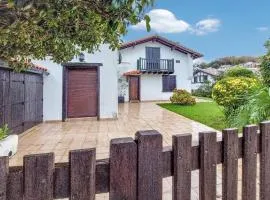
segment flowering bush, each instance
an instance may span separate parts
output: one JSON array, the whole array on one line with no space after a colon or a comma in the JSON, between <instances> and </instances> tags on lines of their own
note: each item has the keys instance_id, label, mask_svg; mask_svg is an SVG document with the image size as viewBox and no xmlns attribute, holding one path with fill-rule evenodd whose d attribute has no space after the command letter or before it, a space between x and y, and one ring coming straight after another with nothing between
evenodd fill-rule
<instances>
[{"instance_id":1,"label":"flowering bush","mask_svg":"<svg viewBox=\"0 0 270 200\"><path fill-rule=\"evenodd\" d=\"M247 95L252 91L253 91L258 88L259 88L259 82L257 79L245 77L229 77L222 79L216 83L214 87L213 88L212 98L220 105L226 107L234 108L238 108L240 106L245 103Z\"/></svg>"},{"instance_id":2,"label":"flowering bush","mask_svg":"<svg viewBox=\"0 0 270 200\"><path fill-rule=\"evenodd\" d=\"M179 89L175 89L173 92L173 94L171 98L170 99L171 102L175 104L186 105L192 105L196 104L195 98L193 98L189 92L185 90Z\"/></svg>"}]
</instances>

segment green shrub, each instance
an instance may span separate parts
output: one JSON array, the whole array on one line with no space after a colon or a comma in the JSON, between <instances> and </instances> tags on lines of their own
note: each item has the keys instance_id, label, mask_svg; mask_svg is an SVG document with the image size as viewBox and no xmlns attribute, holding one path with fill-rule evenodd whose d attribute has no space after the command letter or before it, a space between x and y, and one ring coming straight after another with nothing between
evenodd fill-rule
<instances>
[{"instance_id":1,"label":"green shrub","mask_svg":"<svg viewBox=\"0 0 270 200\"><path fill-rule=\"evenodd\" d=\"M263 87L251 93L248 97L247 102L236 110L236 112L232 113L228 121L230 126L233 127L242 127L248 124L257 124L263 121L268 120L270 119L270 91L268 87L262 86Z\"/></svg>"},{"instance_id":2,"label":"green shrub","mask_svg":"<svg viewBox=\"0 0 270 200\"><path fill-rule=\"evenodd\" d=\"M250 70L241 66L236 66L228 70L223 74L223 78L228 77L244 77L255 78L255 74Z\"/></svg>"},{"instance_id":3,"label":"green shrub","mask_svg":"<svg viewBox=\"0 0 270 200\"><path fill-rule=\"evenodd\" d=\"M220 105L224 107L224 113L227 120L229 116L234 115L234 113L239 107L246 103L249 95L251 93L260 87L260 84L258 80L253 78L241 77L227 77L217 82L213 88L213 91L212 95L213 99Z\"/></svg>"},{"instance_id":4,"label":"green shrub","mask_svg":"<svg viewBox=\"0 0 270 200\"><path fill-rule=\"evenodd\" d=\"M0 140L1 140L7 137L9 133L9 129L7 124L5 125L4 126L0 128Z\"/></svg>"},{"instance_id":5,"label":"green shrub","mask_svg":"<svg viewBox=\"0 0 270 200\"><path fill-rule=\"evenodd\" d=\"M202 97L206 97L211 98L212 96L212 90L213 86L211 82L207 81L207 82L202 84L198 89L192 91L192 95L195 96Z\"/></svg>"},{"instance_id":6,"label":"green shrub","mask_svg":"<svg viewBox=\"0 0 270 200\"><path fill-rule=\"evenodd\" d=\"M270 87L270 51L268 54L262 57L262 62L260 66L260 72L262 76L264 84L269 87Z\"/></svg>"},{"instance_id":7,"label":"green shrub","mask_svg":"<svg viewBox=\"0 0 270 200\"><path fill-rule=\"evenodd\" d=\"M171 102L175 104L186 105L192 105L196 104L195 98L193 98L189 92L185 90L179 89L175 89L173 92L173 94L171 98L170 99Z\"/></svg>"}]
</instances>

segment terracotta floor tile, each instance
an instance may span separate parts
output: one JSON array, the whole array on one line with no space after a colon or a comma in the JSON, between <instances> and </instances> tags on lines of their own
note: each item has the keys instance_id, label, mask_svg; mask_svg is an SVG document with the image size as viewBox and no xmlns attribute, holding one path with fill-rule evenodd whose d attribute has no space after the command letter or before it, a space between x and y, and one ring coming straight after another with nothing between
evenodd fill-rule
<instances>
[{"instance_id":1,"label":"terracotta floor tile","mask_svg":"<svg viewBox=\"0 0 270 200\"><path fill-rule=\"evenodd\" d=\"M140 130L149 130L154 129L160 132L163 137L163 145L166 146L171 145L172 141L172 135L177 134L191 133L193 136L193 143L198 143L198 132L205 131L214 131L213 129L201 124L161 108L154 103L150 102L146 103L135 103L129 104L127 103L119 105L119 113L118 120L105 120L97 121L91 120L73 121L54 123L46 123L38 125L20 137L19 142L18 152L14 157L10 159L10 165L22 165L24 155L45 152L55 152L55 162L67 162L68 160L69 150L76 149L96 147L97 159L101 159L108 158L109 154L109 150L110 140L114 138L125 137L130 137L134 138L136 132ZM197 170L192 173L192 200L198 200L198 182L199 174ZM167 200L172 199L172 183L171 178L164 179L163 191L164 189L163 199ZM108 199L108 194L97 195L96 199L101 200Z\"/></svg>"}]
</instances>

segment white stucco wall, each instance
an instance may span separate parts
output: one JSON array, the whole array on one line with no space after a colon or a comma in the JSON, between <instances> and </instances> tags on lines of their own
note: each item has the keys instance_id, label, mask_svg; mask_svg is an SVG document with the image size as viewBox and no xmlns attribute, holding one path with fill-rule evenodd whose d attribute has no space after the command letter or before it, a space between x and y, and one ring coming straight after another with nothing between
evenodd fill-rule
<instances>
[{"instance_id":1,"label":"white stucco wall","mask_svg":"<svg viewBox=\"0 0 270 200\"><path fill-rule=\"evenodd\" d=\"M32 61L36 64L38 64L47 68L49 73L51 74L47 75L44 75L43 96L43 119L44 121L57 120L61 120L62 118L62 93L63 89L62 82L63 76L62 78L63 73L62 66L56 63L55 63L48 59L49 60L36 61Z\"/></svg>"},{"instance_id":2,"label":"white stucco wall","mask_svg":"<svg viewBox=\"0 0 270 200\"><path fill-rule=\"evenodd\" d=\"M103 45L99 48L101 49L93 54L91 54L85 53L85 62L92 63L101 63L104 65L100 67L100 118L116 118L118 114L118 98L117 77L117 73L118 55L117 51L112 51L109 47L108 45ZM78 61L77 57L72 60L74 62L78 62Z\"/></svg>"},{"instance_id":3,"label":"white stucco wall","mask_svg":"<svg viewBox=\"0 0 270 200\"><path fill-rule=\"evenodd\" d=\"M175 71L173 75L176 75L176 83L178 89L186 89L187 91L191 91L191 84L193 72L193 60L191 56L172 49L157 42L149 42L142 44L121 50L120 50L122 57L122 64L118 65L119 71L124 72L138 69L137 68L137 59L142 58L146 58L146 54L145 47L160 47L161 59L174 59L174 67ZM172 93L168 92L162 92L162 75L154 74L141 75L141 101L156 100L168 100ZM129 97L128 88L126 88L125 96L125 100L129 102ZM180 63L176 63L176 60L180 60Z\"/></svg>"},{"instance_id":4,"label":"white stucco wall","mask_svg":"<svg viewBox=\"0 0 270 200\"><path fill-rule=\"evenodd\" d=\"M117 52L109 49L108 45L101 45L100 50L92 54L85 53L85 62L92 63L101 63L104 65L100 67L100 118L113 118L117 117L118 113L118 106L117 83ZM34 61L34 63L41 65L48 68L49 75L44 77L44 87L43 96L44 100L43 103L44 121L57 120L62 120L62 90L63 86L62 75L62 66L51 61L48 59L41 61ZM71 62L79 62L78 58L74 58Z\"/></svg>"}]
</instances>

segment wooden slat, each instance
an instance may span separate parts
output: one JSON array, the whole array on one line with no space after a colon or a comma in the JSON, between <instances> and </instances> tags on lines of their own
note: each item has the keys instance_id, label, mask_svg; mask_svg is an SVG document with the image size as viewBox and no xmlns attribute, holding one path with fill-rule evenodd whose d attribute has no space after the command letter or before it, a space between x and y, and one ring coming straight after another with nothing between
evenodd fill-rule
<instances>
[{"instance_id":1,"label":"wooden slat","mask_svg":"<svg viewBox=\"0 0 270 200\"><path fill-rule=\"evenodd\" d=\"M223 137L224 147L223 151L224 159L222 167L222 185L223 189L222 190L223 194L222 196L223 200L235 200L237 199L238 173L238 130L236 129L227 129L223 131Z\"/></svg>"},{"instance_id":2,"label":"wooden slat","mask_svg":"<svg viewBox=\"0 0 270 200\"><path fill-rule=\"evenodd\" d=\"M114 139L111 141L110 152L110 188L109 199L112 200L124 199L133 200L137 200L137 146L132 138L123 138L119 139Z\"/></svg>"},{"instance_id":3,"label":"wooden slat","mask_svg":"<svg viewBox=\"0 0 270 200\"><path fill-rule=\"evenodd\" d=\"M73 200L94 200L95 198L95 180L96 158L96 153L95 149L86 149L84 150L75 150L70 152L70 199Z\"/></svg>"},{"instance_id":4,"label":"wooden slat","mask_svg":"<svg viewBox=\"0 0 270 200\"><path fill-rule=\"evenodd\" d=\"M260 124L261 142L260 140L261 145L261 149L262 149L260 157L260 196L261 200L268 200L270 197L270 170L269 172L270 166L270 122L268 121L269 122L264 122Z\"/></svg>"},{"instance_id":5,"label":"wooden slat","mask_svg":"<svg viewBox=\"0 0 270 200\"><path fill-rule=\"evenodd\" d=\"M150 130L152 131L140 131L136 133L136 138L138 146L138 199L143 200L162 200L162 135L156 131Z\"/></svg>"},{"instance_id":6,"label":"wooden slat","mask_svg":"<svg viewBox=\"0 0 270 200\"><path fill-rule=\"evenodd\" d=\"M24 159L24 186L25 200L52 200L53 198L53 182L54 160L54 156L53 152L48 154L32 155L25 156Z\"/></svg>"},{"instance_id":7,"label":"wooden slat","mask_svg":"<svg viewBox=\"0 0 270 200\"><path fill-rule=\"evenodd\" d=\"M256 199L256 160L257 156L256 152L257 140L257 133L258 127L256 126L247 126L243 128L243 160L242 169L243 167L242 176L243 174L242 181L242 200L252 200Z\"/></svg>"},{"instance_id":8,"label":"wooden slat","mask_svg":"<svg viewBox=\"0 0 270 200\"><path fill-rule=\"evenodd\" d=\"M55 167L54 178L54 198L65 198L69 196L70 194L70 178L69 173L70 175L70 169L68 164L61 164Z\"/></svg>"},{"instance_id":9,"label":"wooden slat","mask_svg":"<svg viewBox=\"0 0 270 200\"><path fill-rule=\"evenodd\" d=\"M177 135L173 136L173 146L174 164L173 185L173 199L176 200L190 200L191 196L191 151L192 135L190 134L184 134L182 135Z\"/></svg>"},{"instance_id":10,"label":"wooden slat","mask_svg":"<svg viewBox=\"0 0 270 200\"><path fill-rule=\"evenodd\" d=\"M100 160L97 160L96 163L96 194L103 193L105 193L109 191L109 159L104 159Z\"/></svg>"},{"instance_id":11,"label":"wooden slat","mask_svg":"<svg viewBox=\"0 0 270 200\"><path fill-rule=\"evenodd\" d=\"M9 162L8 157L0 157L0 200L6 200L7 198L7 185L9 169Z\"/></svg>"},{"instance_id":12,"label":"wooden slat","mask_svg":"<svg viewBox=\"0 0 270 200\"><path fill-rule=\"evenodd\" d=\"M11 169L8 177L7 194L7 199L10 200L23 200L23 171L22 169L12 171Z\"/></svg>"},{"instance_id":13,"label":"wooden slat","mask_svg":"<svg viewBox=\"0 0 270 200\"><path fill-rule=\"evenodd\" d=\"M199 173L199 184L200 186L199 191L200 195L200 200L215 200L216 198L216 165L217 161L216 157L216 133L214 132L202 132L204 133L199 133L200 155L200 161L201 167Z\"/></svg>"}]
</instances>

